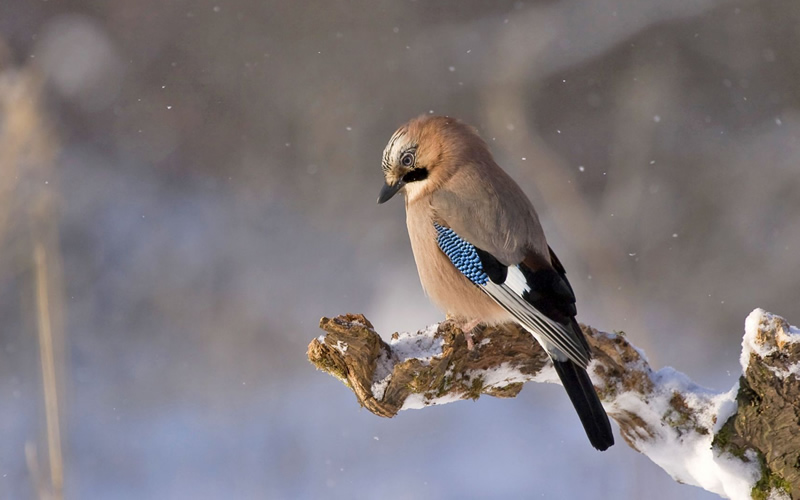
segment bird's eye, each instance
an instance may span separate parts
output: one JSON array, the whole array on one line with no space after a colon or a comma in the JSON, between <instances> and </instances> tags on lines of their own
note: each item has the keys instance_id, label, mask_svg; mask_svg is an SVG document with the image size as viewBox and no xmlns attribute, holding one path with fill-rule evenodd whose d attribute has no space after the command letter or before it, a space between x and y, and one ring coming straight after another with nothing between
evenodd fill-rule
<instances>
[{"instance_id":1,"label":"bird's eye","mask_svg":"<svg viewBox=\"0 0 800 500\"><path fill-rule=\"evenodd\" d=\"M401 157L400 162L403 166L408 167L410 167L414 165L415 159L414 154L410 152L405 152Z\"/></svg>"}]
</instances>

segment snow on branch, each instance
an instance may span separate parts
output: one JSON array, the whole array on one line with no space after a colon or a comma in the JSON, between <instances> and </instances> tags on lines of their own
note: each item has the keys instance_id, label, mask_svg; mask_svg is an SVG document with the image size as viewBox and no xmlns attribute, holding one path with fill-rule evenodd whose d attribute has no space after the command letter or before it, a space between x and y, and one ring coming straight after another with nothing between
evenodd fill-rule
<instances>
[{"instance_id":1,"label":"snow on branch","mask_svg":"<svg viewBox=\"0 0 800 500\"><path fill-rule=\"evenodd\" d=\"M747 318L741 358L743 376L729 392L719 393L700 387L683 374L667 367L654 372L643 352L631 344L623 334L606 333L583 325L594 356L588 370L609 415L617 422L621 436L631 447L647 456L678 481L700 487L724 497L736 499L757 498L800 498L800 330L789 325L784 319L757 308ZM474 335L474 349L470 351L460 330L449 320L416 333L395 333L387 344L363 315L349 314L331 319L323 317L319 326L327 333L313 340L308 347L308 359L318 368L340 379L354 392L360 404L376 415L390 417L405 409L416 409L467 399L477 399L482 393L497 397L516 397L526 381L560 383L545 353L528 333L513 324L486 328Z\"/></svg>"}]
</instances>

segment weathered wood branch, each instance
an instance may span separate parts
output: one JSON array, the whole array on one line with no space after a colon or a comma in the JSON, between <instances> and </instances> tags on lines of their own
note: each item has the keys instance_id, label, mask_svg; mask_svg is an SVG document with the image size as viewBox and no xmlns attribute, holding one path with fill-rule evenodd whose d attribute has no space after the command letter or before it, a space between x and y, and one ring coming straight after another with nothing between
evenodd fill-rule
<instances>
[{"instance_id":1,"label":"weathered wood branch","mask_svg":"<svg viewBox=\"0 0 800 500\"><path fill-rule=\"evenodd\" d=\"M767 498L769 494L800 499L800 331L779 317L757 309L748 317L742 356L743 374L738 384L726 393L716 393L694 384L688 377L670 368L653 371L644 355L621 334L606 333L583 325L594 355L589 371L609 415L617 422L621 436L633 448L649 457L677 480L732 498ZM308 358L316 367L342 380L355 394L360 404L378 416L391 417L403 410L478 398L482 393L497 397L515 397L528 381L559 383L547 356L529 334L514 324L488 328L474 334L475 349L468 350L463 333L449 320L416 333L395 333L387 344L363 315L348 314L331 319L323 318L319 326L327 333L309 343Z\"/></svg>"}]
</instances>

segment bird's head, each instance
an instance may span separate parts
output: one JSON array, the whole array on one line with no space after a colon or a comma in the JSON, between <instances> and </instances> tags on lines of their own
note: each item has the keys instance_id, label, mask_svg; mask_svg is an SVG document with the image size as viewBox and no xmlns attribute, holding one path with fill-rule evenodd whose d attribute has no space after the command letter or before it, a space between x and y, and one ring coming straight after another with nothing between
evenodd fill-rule
<instances>
[{"instance_id":1,"label":"bird's head","mask_svg":"<svg viewBox=\"0 0 800 500\"><path fill-rule=\"evenodd\" d=\"M430 192L452 175L468 151L476 148L488 152L484 143L471 128L450 117L423 115L410 121L399 128L391 137L383 153L382 166L385 182L377 201L380 204L385 202L401 191L410 201L425 193Z\"/></svg>"}]
</instances>

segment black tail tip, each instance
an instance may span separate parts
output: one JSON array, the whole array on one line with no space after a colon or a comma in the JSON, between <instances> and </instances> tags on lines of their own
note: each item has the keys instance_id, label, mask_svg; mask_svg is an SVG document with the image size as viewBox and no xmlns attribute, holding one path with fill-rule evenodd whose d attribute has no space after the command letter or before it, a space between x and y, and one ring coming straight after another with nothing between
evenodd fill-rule
<instances>
[{"instance_id":1,"label":"black tail tip","mask_svg":"<svg viewBox=\"0 0 800 500\"><path fill-rule=\"evenodd\" d=\"M594 436L587 433L591 444L594 448L600 451L605 451L609 448L615 444L614 438L612 433L608 432L609 433L604 432Z\"/></svg>"},{"instance_id":2,"label":"black tail tip","mask_svg":"<svg viewBox=\"0 0 800 500\"><path fill-rule=\"evenodd\" d=\"M605 451L616 443L615 442L612 429L607 415L603 412L601 415L596 413L590 418L582 418L583 427L592 446L599 451Z\"/></svg>"}]
</instances>

